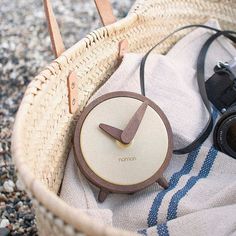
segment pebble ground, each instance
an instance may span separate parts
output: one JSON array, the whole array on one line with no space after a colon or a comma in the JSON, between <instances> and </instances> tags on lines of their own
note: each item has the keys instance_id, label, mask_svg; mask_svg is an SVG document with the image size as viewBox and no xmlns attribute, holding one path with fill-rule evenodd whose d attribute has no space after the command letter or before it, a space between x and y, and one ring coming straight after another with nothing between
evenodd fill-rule
<instances>
[{"instance_id":1,"label":"pebble ground","mask_svg":"<svg viewBox=\"0 0 236 236\"><path fill-rule=\"evenodd\" d=\"M47 27L43 10L42 1L34 0L1 0L0 9L0 236L11 235L17 236L24 235L28 235L32 236L37 235L37 230L34 212L31 201L23 189L21 184L17 178L17 174L12 159L10 149L12 128L15 116L21 100L28 84L39 72L42 68L53 60L53 55L50 46L50 39L47 31ZM53 7L58 20L65 44L67 48L71 46L93 29L98 28L100 23L94 4L92 0L53 0ZM134 0L112 0L115 15L119 18L124 17Z\"/></svg>"}]
</instances>

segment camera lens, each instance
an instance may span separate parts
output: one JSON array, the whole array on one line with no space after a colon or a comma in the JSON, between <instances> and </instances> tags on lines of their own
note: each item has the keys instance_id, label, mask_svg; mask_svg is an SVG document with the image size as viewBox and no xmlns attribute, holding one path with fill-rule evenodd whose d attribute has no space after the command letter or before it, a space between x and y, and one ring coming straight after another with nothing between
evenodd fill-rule
<instances>
[{"instance_id":1,"label":"camera lens","mask_svg":"<svg viewBox=\"0 0 236 236\"><path fill-rule=\"evenodd\" d=\"M215 147L219 150L227 154L236 159L236 108L232 111L227 111L220 119L217 123L214 132L213 136Z\"/></svg>"},{"instance_id":2,"label":"camera lens","mask_svg":"<svg viewBox=\"0 0 236 236\"><path fill-rule=\"evenodd\" d=\"M228 129L226 136L226 139L227 143L231 149L235 152L236 152L236 123L232 124L231 125Z\"/></svg>"}]
</instances>

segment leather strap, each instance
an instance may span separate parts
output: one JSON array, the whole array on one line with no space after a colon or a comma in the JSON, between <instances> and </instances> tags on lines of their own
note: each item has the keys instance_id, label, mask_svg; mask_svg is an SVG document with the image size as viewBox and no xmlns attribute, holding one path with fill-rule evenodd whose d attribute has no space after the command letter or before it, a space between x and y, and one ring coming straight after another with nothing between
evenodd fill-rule
<instances>
[{"instance_id":1,"label":"leather strap","mask_svg":"<svg viewBox=\"0 0 236 236\"><path fill-rule=\"evenodd\" d=\"M101 20L103 25L108 25L113 23L116 22L116 19L114 15L112 10L112 6L110 2L110 0L94 0L96 6Z\"/></svg>"},{"instance_id":2,"label":"leather strap","mask_svg":"<svg viewBox=\"0 0 236 236\"><path fill-rule=\"evenodd\" d=\"M60 56L65 50L65 48L57 22L52 8L51 1L49 0L44 0L44 8L47 21L48 24L48 28L50 35L52 46L53 51L56 58Z\"/></svg>"},{"instance_id":3,"label":"leather strap","mask_svg":"<svg viewBox=\"0 0 236 236\"><path fill-rule=\"evenodd\" d=\"M153 47L148 52L143 58L141 62L140 69L140 81L141 91L144 96L145 96L145 85L144 74L145 64L148 56L154 48L155 48L163 42L174 34L182 30L189 28L195 27L199 27L203 28L210 29L216 32L216 33L209 38L205 43L202 48L199 54L197 62L197 80L201 97L209 113L209 119L204 129L194 141L185 147L180 149L176 150L173 151L174 154L184 154L188 153L192 151L198 147L204 142L211 132L213 128L213 118L211 112L212 108L207 96L205 85L205 76L204 72L205 60L207 52L210 46L214 41L217 38L222 35L223 35L228 38L234 42L236 42L236 37L232 36L232 34L236 34L236 32L232 31L222 31L208 26L202 25L189 25L180 28L176 30L170 34Z\"/></svg>"}]
</instances>

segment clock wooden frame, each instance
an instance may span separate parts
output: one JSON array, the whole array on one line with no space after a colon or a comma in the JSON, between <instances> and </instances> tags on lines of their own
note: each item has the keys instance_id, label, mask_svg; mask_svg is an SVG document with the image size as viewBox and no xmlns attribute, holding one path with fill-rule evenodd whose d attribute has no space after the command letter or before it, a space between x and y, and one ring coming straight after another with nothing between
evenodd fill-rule
<instances>
[{"instance_id":1,"label":"clock wooden frame","mask_svg":"<svg viewBox=\"0 0 236 236\"><path fill-rule=\"evenodd\" d=\"M152 101L146 97L136 93L123 91L119 91L106 94L98 98L93 101L84 109L79 118L78 122L76 126L74 137L74 147L75 159L78 166L80 170L83 174L89 181L100 189L98 200L101 202L103 202L109 193L133 193L143 189L149 186L155 182L158 182L162 187L167 188L169 184L163 176L163 172L167 167L171 158L173 149L173 137L171 128L168 120L163 111ZM119 185L107 182L103 179L94 173L89 167L84 158L82 153L80 139L80 135L81 129L85 120L88 115L96 106L105 101L117 97L127 97L136 99L146 103L158 113L164 124L167 132L168 140L168 147L167 151L166 156L160 168L156 172L156 173L146 180L140 183L131 185Z\"/></svg>"}]
</instances>

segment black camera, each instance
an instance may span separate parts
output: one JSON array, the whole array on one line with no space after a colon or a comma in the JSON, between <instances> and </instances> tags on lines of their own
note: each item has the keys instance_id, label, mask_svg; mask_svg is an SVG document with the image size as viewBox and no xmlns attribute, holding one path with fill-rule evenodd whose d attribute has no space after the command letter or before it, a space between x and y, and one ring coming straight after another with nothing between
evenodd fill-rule
<instances>
[{"instance_id":1,"label":"black camera","mask_svg":"<svg viewBox=\"0 0 236 236\"><path fill-rule=\"evenodd\" d=\"M228 63L219 63L214 69L215 73L206 82L206 89L207 95L212 104L222 113L222 115L216 125L214 131L213 135L214 143L217 149L231 156L236 159L236 58Z\"/></svg>"}]
</instances>

